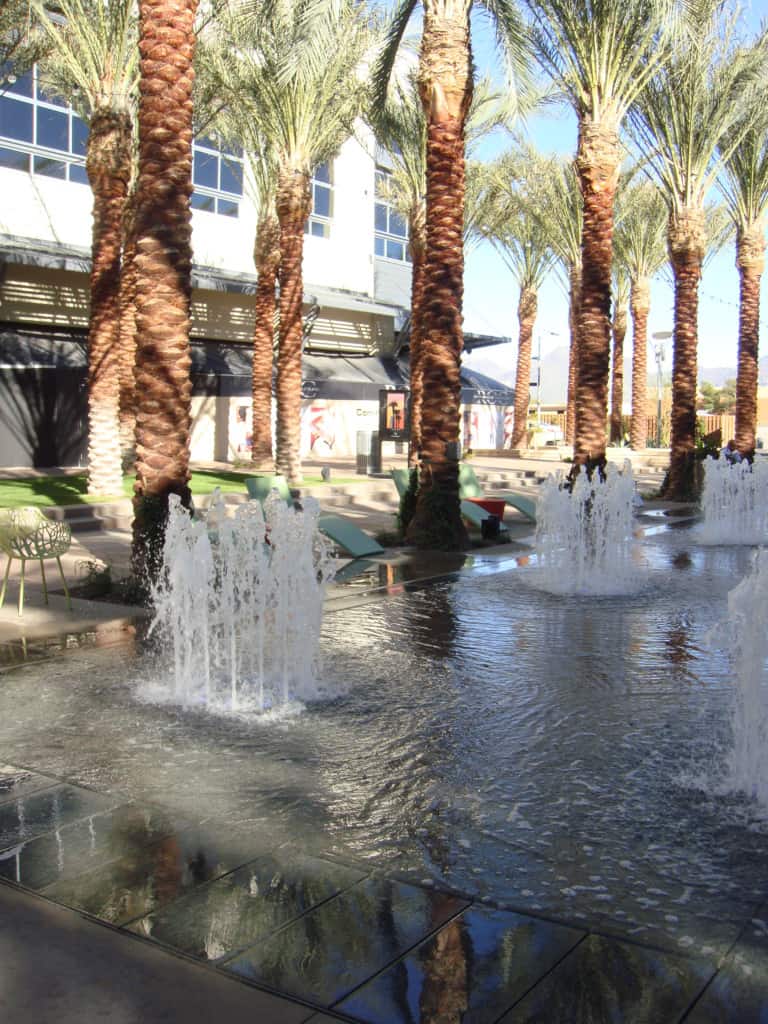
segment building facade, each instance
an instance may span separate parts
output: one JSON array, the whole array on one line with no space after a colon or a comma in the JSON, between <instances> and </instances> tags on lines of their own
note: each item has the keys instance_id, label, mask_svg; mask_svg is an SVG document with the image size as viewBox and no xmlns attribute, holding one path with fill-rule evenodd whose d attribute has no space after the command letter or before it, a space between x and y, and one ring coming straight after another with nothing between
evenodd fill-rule
<instances>
[{"instance_id":1,"label":"building facade","mask_svg":"<svg viewBox=\"0 0 768 1024\"><path fill-rule=\"evenodd\" d=\"M85 169L86 126L68 105L47 96L34 71L13 81L0 96L0 390L0 465L79 465L85 458L87 339L92 199ZM407 324L410 293L410 268L406 226L380 193L388 171L386 157L362 128L330 163L314 170L313 209L304 231L305 337L302 455L354 455L358 433L376 430L380 389L407 384ZM249 198L245 155L202 137L195 142L193 158L193 287L192 298L193 412L192 459L199 461L248 459L251 392L250 349L253 330L255 207ZM475 447L501 447L513 396L506 387L474 374L463 381L465 443ZM476 338L468 343L486 344L507 339Z\"/></svg>"}]
</instances>

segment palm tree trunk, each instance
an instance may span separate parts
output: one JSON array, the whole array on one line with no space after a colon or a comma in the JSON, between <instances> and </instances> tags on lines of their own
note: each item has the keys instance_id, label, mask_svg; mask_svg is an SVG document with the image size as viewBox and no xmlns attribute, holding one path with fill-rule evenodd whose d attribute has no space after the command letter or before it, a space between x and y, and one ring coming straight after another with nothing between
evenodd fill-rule
<instances>
[{"instance_id":1,"label":"palm tree trunk","mask_svg":"<svg viewBox=\"0 0 768 1024\"><path fill-rule=\"evenodd\" d=\"M92 267L90 283L91 306L88 344L89 356L88 379L89 440L88 447L88 493L92 495L122 494L122 472L119 421L120 262L123 214L130 176L131 123L127 115L104 109L95 113L91 119L87 149L86 166L93 193Z\"/></svg>"},{"instance_id":2,"label":"palm tree trunk","mask_svg":"<svg viewBox=\"0 0 768 1024\"><path fill-rule=\"evenodd\" d=\"M464 128L472 93L472 69L469 30L469 5L446 3L436 8L430 1L425 6L419 72L419 88L427 123L426 161L427 175L426 221L427 233L420 363L423 379L422 424L422 463L415 511L408 528L408 538L419 547L461 550L468 546L468 538L460 513L458 478L459 449L460 361L462 347L463 251L463 228L465 185L465 153Z\"/></svg>"},{"instance_id":3,"label":"palm tree trunk","mask_svg":"<svg viewBox=\"0 0 768 1024\"><path fill-rule=\"evenodd\" d=\"M133 571L140 580L155 579L161 564L169 495L177 494L185 505L192 503L188 485L191 387L190 372L191 222L190 207L192 160L192 105L194 26L197 0L139 0L141 70L139 120L139 161L136 245L137 285L136 317L137 333L136 383L137 402L136 433L136 473L133 533Z\"/></svg>"},{"instance_id":4,"label":"palm tree trunk","mask_svg":"<svg viewBox=\"0 0 768 1024\"><path fill-rule=\"evenodd\" d=\"M744 455L754 453L757 415L758 355L761 279L764 268L765 242L763 221L759 221L751 230L740 232L737 241L737 253L736 262L740 277L739 346L736 397L736 415L735 440L737 449Z\"/></svg>"},{"instance_id":5,"label":"palm tree trunk","mask_svg":"<svg viewBox=\"0 0 768 1024\"><path fill-rule=\"evenodd\" d=\"M625 307L617 303L613 325L612 379L610 429L610 441L615 444L620 444L622 439L623 374L623 351L627 325L627 311Z\"/></svg>"},{"instance_id":6,"label":"palm tree trunk","mask_svg":"<svg viewBox=\"0 0 768 1024\"><path fill-rule=\"evenodd\" d=\"M673 269L675 288L675 310L672 397L670 470L664 493L665 498L675 500L687 500L695 496L696 488L694 458L696 418L698 314L698 290L705 247L704 212L696 208L687 208L677 215L670 214L668 245Z\"/></svg>"},{"instance_id":7,"label":"palm tree trunk","mask_svg":"<svg viewBox=\"0 0 768 1024\"><path fill-rule=\"evenodd\" d=\"M424 268L426 244L426 225L424 221L424 212L422 207L420 215L414 215L410 221L410 247L412 262L411 312L409 356L410 372L410 428L409 463L416 466L420 459L422 443L422 415L423 379L421 365L421 341L423 318L424 278Z\"/></svg>"},{"instance_id":8,"label":"palm tree trunk","mask_svg":"<svg viewBox=\"0 0 768 1024\"><path fill-rule=\"evenodd\" d=\"M276 279L280 264L280 227L275 215L265 215L259 221L254 249L254 260L258 276L255 298L255 316L253 342L252 392L252 442L251 459L254 466L265 470L273 466L272 434L272 376L274 357L274 337L275 315L277 306L275 293Z\"/></svg>"},{"instance_id":9,"label":"palm tree trunk","mask_svg":"<svg viewBox=\"0 0 768 1024\"><path fill-rule=\"evenodd\" d=\"M570 335L565 438L567 444L573 445L575 434L576 410L576 386L578 375L578 325L581 288L581 268L577 264L570 268L569 276L570 288L569 317L569 329Z\"/></svg>"},{"instance_id":10,"label":"palm tree trunk","mask_svg":"<svg viewBox=\"0 0 768 1024\"><path fill-rule=\"evenodd\" d=\"M610 355L610 328L613 208L620 161L620 148L617 129L608 123L595 124L583 117L579 125L579 140L576 164L584 205L582 244L582 283L578 327L578 374L576 390L576 419L574 445L574 469L583 464L590 468L605 462L608 383Z\"/></svg>"},{"instance_id":11,"label":"palm tree trunk","mask_svg":"<svg viewBox=\"0 0 768 1024\"><path fill-rule=\"evenodd\" d=\"M517 449L527 448L528 411L530 403L530 385L532 338L537 309L537 291L530 287L523 287L520 292L518 307L519 337L516 376L513 430L510 448Z\"/></svg>"},{"instance_id":12,"label":"palm tree trunk","mask_svg":"<svg viewBox=\"0 0 768 1024\"><path fill-rule=\"evenodd\" d=\"M647 324L650 306L650 283L646 276L632 282L630 303L633 329L632 390L632 407L630 431L630 447L634 450L644 449L647 445L647 419L648 411L647 388L648 379L647 358Z\"/></svg>"},{"instance_id":13,"label":"palm tree trunk","mask_svg":"<svg viewBox=\"0 0 768 1024\"><path fill-rule=\"evenodd\" d=\"M137 281L136 252L135 190L131 190L126 200L123 219L123 250L120 285L119 376L120 399L119 404L120 428L120 444L124 471L132 469L135 462L135 432L136 410L135 375L136 353L136 285Z\"/></svg>"},{"instance_id":14,"label":"palm tree trunk","mask_svg":"<svg viewBox=\"0 0 768 1024\"><path fill-rule=\"evenodd\" d=\"M280 172L276 204L280 228L281 246L279 314L280 318L280 334L277 375L277 437L276 472L285 476L292 485L301 484L302 474L300 456L301 426L301 366L303 327L302 317L303 287L302 265L305 222L311 211L311 180L308 174L295 172L291 169Z\"/></svg>"}]
</instances>

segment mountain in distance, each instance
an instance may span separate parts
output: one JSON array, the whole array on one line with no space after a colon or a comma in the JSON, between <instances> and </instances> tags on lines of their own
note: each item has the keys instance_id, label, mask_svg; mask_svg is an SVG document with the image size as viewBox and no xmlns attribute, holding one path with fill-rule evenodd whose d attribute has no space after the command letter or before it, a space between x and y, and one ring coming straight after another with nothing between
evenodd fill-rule
<instances>
[{"instance_id":1,"label":"mountain in distance","mask_svg":"<svg viewBox=\"0 0 768 1024\"><path fill-rule=\"evenodd\" d=\"M541 402L546 405L564 403L567 390L567 382L569 350L567 346L560 346L542 358L541 375ZM707 382L721 388L727 380L736 379L738 369L734 367L698 367L698 383ZM631 344L630 351L625 354L624 380L625 394L631 387ZM758 379L761 384L768 383L768 355L758 361ZM648 358L649 385L654 388L656 379L656 372L653 360ZM667 362L664 369L664 379L667 383L671 376L671 367ZM536 380L536 362L532 366L531 380ZM531 388L532 399L536 400L536 388Z\"/></svg>"}]
</instances>

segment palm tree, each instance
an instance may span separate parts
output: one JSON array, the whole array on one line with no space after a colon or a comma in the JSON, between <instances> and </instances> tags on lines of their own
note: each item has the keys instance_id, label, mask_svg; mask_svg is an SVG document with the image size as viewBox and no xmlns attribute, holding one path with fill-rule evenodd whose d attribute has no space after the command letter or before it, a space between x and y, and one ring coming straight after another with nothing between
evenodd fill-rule
<instances>
[{"instance_id":1,"label":"palm tree","mask_svg":"<svg viewBox=\"0 0 768 1024\"><path fill-rule=\"evenodd\" d=\"M418 546L459 550L467 546L468 539L460 514L458 485L461 330L462 309L465 172L465 127L474 88L470 36L470 13L473 0L423 0L423 21L418 74L419 92L426 122L426 245L420 345L423 386L421 463L415 512L409 524L408 538ZM395 13L383 55L376 72L379 96L385 93L399 45L417 0L401 0ZM496 28L522 72L523 33L516 9L506 0L486 0L485 6L496 16Z\"/></svg>"},{"instance_id":2,"label":"palm tree","mask_svg":"<svg viewBox=\"0 0 768 1024\"><path fill-rule=\"evenodd\" d=\"M255 293L252 374L252 436L251 459L254 468L271 470L274 465L272 427L272 386L277 318L276 288L281 258L280 229L275 204L278 178L274 152L263 132L251 87L250 61L233 60L227 27L232 28L231 20L210 38L204 35L199 41L196 59L196 115L206 124L205 131L233 146L242 146L246 155L244 188L255 207L257 221L253 252L257 281Z\"/></svg>"},{"instance_id":3,"label":"palm tree","mask_svg":"<svg viewBox=\"0 0 768 1024\"><path fill-rule=\"evenodd\" d=\"M390 151L392 162L392 171L388 181L377 184L381 197L391 204L407 225L412 269L409 341L410 385L410 457L413 464L417 463L421 447L421 417L422 399L421 350L420 341L423 315L424 261L426 250L426 123L415 76L411 73L405 82L397 81L383 109L372 104L368 117L378 141ZM480 80L475 87L466 126L467 152L486 134L507 121L510 113L488 80ZM480 214L472 200L470 188L466 196L464 226L464 242L476 240L475 221Z\"/></svg>"},{"instance_id":4,"label":"palm tree","mask_svg":"<svg viewBox=\"0 0 768 1024\"><path fill-rule=\"evenodd\" d=\"M0 94L5 89L9 82L28 71L34 63L42 58L49 47L45 35L38 31L29 0L5 0L0 7Z\"/></svg>"},{"instance_id":5,"label":"palm tree","mask_svg":"<svg viewBox=\"0 0 768 1024\"><path fill-rule=\"evenodd\" d=\"M134 489L133 568L138 579L154 578L158 570L169 496L174 493L189 505L189 450L191 382L190 377L191 216L189 199L192 191L192 95L196 0L140 0L141 98L139 108L139 165L136 213L136 395L136 480Z\"/></svg>"},{"instance_id":6,"label":"palm tree","mask_svg":"<svg viewBox=\"0 0 768 1024\"><path fill-rule=\"evenodd\" d=\"M268 161L276 167L277 185L274 201L280 237L279 346L277 376L277 439L276 470L295 485L301 482L300 435L303 277L302 266L305 226L312 207L311 179L314 168L332 159L351 133L365 97L359 67L372 38L364 9L352 0L277 0L261 7L247 20L241 16L224 23L236 34L240 46L229 55L238 99L238 118L255 120L268 153ZM261 224L260 239L270 238L269 244L257 245L264 272L276 262L275 229ZM268 313L262 312L262 329L267 330ZM266 363L257 373L264 379ZM263 298L267 301L265 272Z\"/></svg>"},{"instance_id":7,"label":"palm tree","mask_svg":"<svg viewBox=\"0 0 768 1024\"><path fill-rule=\"evenodd\" d=\"M552 161L544 159L529 145L501 156L487 168L483 212L484 234L497 250L520 287L517 312L519 327L513 429L511 448L527 448L528 406L529 408L532 338L538 306L538 292L555 259L547 231L539 218L530 215L530 209L542 206L541 182L547 180L553 171Z\"/></svg>"},{"instance_id":8,"label":"palm tree","mask_svg":"<svg viewBox=\"0 0 768 1024\"><path fill-rule=\"evenodd\" d=\"M647 443L647 392L648 378L647 355L647 325L650 306L650 290L651 280L667 262L666 233L668 217L668 208L658 188L650 182L628 186L622 190L614 242L615 263L624 269L629 279L633 343L632 376L632 409L630 431L630 447L635 450L645 448Z\"/></svg>"},{"instance_id":9,"label":"palm tree","mask_svg":"<svg viewBox=\"0 0 768 1024\"><path fill-rule=\"evenodd\" d=\"M377 139L392 154L392 172L387 182L376 182L380 197L393 206L408 227L408 242L411 261L411 307L409 332L410 404L410 435L409 460L416 465L421 448L422 375L420 362L421 348L422 303L424 288L424 262L426 251L426 124L415 78L410 74L406 83L396 82L391 94L383 106L371 105L368 116Z\"/></svg>"},{"instance_id":10,"label":"palm tree","mask_svg":"<svg viewBox=\"0 0 768 1024\"><path fill-rule=\"evenodd\" d=\"M49 89L72 100L72 104L89 126L85 163L93 195L92 269L90 283L90 300L88 390L89 427L88 434L88 492L92 494L122 494L122 469L120 452L118 355L120 322L119 302L122 220L131 174L131 145L138 79L137 24L132 0L59 0L55 20L43 0L34 0L39 22L49 41L50 49L41 62L41 73Z\"/></svg>"},{"instance_id":11,"label":"palm tree","mask_svg":"<svg viewBox=\"0 0 768 1024\"><path fill-rule=\"evenodd\" d=\"M727 208L736 230L736 263L740 278L739 333L735 439L738 450L743 454L754 453L757 416L758 351L760 311L760 285L765 262L765 233L768 208L768 139L765 115L765 96L761 95L755 109L748 111L747 116L751 118L759 111L761 118L750 125L728 157L719 183Z\"/></svg>"},{"instance_id":12,"label":"palm tree","mask_svg":"<svg viewBox=\"0 0 768 1024\"><path fill-rule=\"evenodd\" d=\"M622 154L619 131L631 104L665 56L669 31L667 22L672 0L626 0L621 4L607 0L585 3L580 0L527 0L531 15L534 46L542 67L568 98L578 118L579 128L576 168L583 199L582 280L578 327L578 367L574 464L601 465L605 457L609 362L613 208Z\"/></svg>"},{"instance_id":13,"label":"palm tree","mask_svg":"<svg viewBox=\"0 0 768 1024\"><path fill-rule=\"evenodd\" d=\"M613 334L611 404L609 434L611 443L620 444L622 437L622 412L623 400L624 340L626 335L628 310L630 294L630 283L628 275L621 264L615 262L613 276L613 313L612 330Z\"/></svg>"},{"instance_id":14,"label":"palm tree","mask_svg":"<svg viewBox=\"0 0 768 1024\"><path fill-rule=\"evenodd\" d=\"M730 11L718 0L697 0L681 7L678 43L671 58L645 84L632 115L632 130L647 159L647 167L661 188L669 208L667 244L675 281L675 309L672 393L671 462L665 493L668 498L689 498L694 491L698 318L698 289L706 247L705 200L723 165L737 148L748 127L744 115L750 92L763 72L767 38L765 32L751 48L741 46L738 39L738 12Z\"/></svg>"},{"instance_id":15,"label":"palm tree","mask_svg":"<svg viewBox=\"0 0 768 1024\"><path fill-rule=\"evenodd\" d=\"M582 252L583 206L580 188L573 164L554 162L549 175L543 179L541 201L529 211L538 218L546 233L551 247L562 270L569 299L569 324L570 336L565 441L573 445L575 431L576 388L578 357L578 327L582 274Z\"/></svg>"}]
</instances>

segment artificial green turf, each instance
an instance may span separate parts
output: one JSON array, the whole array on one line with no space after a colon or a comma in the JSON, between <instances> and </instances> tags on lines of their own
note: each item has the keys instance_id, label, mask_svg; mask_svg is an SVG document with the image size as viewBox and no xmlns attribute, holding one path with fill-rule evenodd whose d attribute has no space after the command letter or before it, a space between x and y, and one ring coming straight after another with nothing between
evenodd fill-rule
<instances>
[{"instance_id":1,"label":"artificial green turf","mask_svg":"<svg viewBox=\"0 0 768 1024\"><path fill-rule=\"evenodd\" d=\"M94 497L86 494L86 474L31 477L12 479L0 479L0 507L75 505L101 502L110 498ZM222 492L241 493L245 491L244 478L247 474L234 472L195 470L192 474L190 485L193 495L208 495L217 487L221 487ZM124 496L129 497L133 492L134 476L125 476L123 482ZM330 483L335 484L359 481L359 477L334 477ZM303 478L306 485L322 484L320 476L307 476Z\"/></svg>"}]
</instances>

